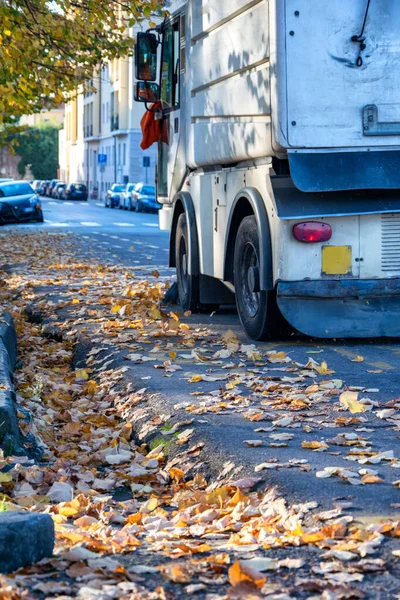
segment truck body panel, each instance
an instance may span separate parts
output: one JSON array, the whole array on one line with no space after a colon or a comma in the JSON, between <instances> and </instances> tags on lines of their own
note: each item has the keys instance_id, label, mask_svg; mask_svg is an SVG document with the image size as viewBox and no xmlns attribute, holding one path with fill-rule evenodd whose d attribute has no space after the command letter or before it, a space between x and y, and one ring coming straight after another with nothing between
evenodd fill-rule
<instances>
[{"instance_id":1,"label":"truck body panel","mask_svg":"<svg viewBox=\"0 0 400 600\"><path fill-rule=\"evenodd\" d=\"M190 66L186 75L187 95L187 161L190 168L196 168L214 164L227 164L248 159L272 155L269 80L269 53L268 0L236 1L232 3L214 2L210 1L205 3L188 2L187 61Z\"/></svg>"},{"instance_id":2,"label":"truck body panel","mask_svg":"<svg viewBox=\"0 0 400 600\"><path fill-rule=\"evenodd\" d=\"M294 326L305 333L323 337L355 337L400 335L400 142L400 4L395 0L368 2L362 0L242 0L192 0L163 27L175 26L175 37L179 40L180 60L175 56L172 73L179 73L179 102L164 112L169 132L169 142L160 144L159 171L160 224L174 236L177 220L183 209L178 197L182 191L193 205L198 241L199 275L222 281L234 292L239 269L232 268L239 221L255 213L248 197L256 192L261 201L267 232L259 231L261 247L271 255L250 267L248 280L250 295L262 292L274 294L281 313ZM304 243L294 237L294 226L312 220L331 227L331 237L323 242ZM262 270L272 263L271 283ZM266 234L270 240L262 246Z\"/></svg>"},{"instance_id":3,"label":"truck body panel","mask_svg":"<svg viewBox=\"0 0 400 600\"><path fill-rule=\"evenodd\" d=\"M400 145L400 78L399 74L400 52L399 26L400 20L400 3L390 0L381 0L370 4L364 33L366 49L360 53L360 43L352 41L352 36L360 34L365 14L367 3L359 1L337 0L327 3L320 0L286 0L286 80L288 145L292 148L357 148L394 147ZM376 105L380 122L397 123L390 134L366 136L361 112L368 105ZM356 67L356 61L360 54L363 65Z\"/></svg>"}]
</instances>

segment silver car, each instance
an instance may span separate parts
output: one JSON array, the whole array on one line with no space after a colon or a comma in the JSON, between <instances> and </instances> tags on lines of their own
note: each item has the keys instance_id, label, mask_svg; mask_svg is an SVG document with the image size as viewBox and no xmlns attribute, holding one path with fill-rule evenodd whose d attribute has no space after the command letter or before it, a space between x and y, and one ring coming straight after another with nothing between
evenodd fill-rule
<instances>
[{"instance_id":1,"label":"silver car","mask_svg":"<svg viewBox=\"0 0 400 600\"><path fill-rule=\"evenodd\" d=\"M131 194L135 187L135 184L131 183L128 183L125 190L122 194L122 196L120 204L120 209L128 210L132 210L131 195Z\"/></svg>"}]
</instances>

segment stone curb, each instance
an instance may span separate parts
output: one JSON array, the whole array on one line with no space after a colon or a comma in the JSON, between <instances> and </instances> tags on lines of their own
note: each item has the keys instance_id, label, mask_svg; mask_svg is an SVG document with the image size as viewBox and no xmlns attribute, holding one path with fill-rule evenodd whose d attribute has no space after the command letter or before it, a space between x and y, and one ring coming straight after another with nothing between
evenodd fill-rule
<instances>
[{"instance_id":1,"label":"stone curb","mask_svg":"<svg viewBox=\"0 0 400 600\"><path fill-rule=\"evenodd\" d=\"M0 448L4 451L5 455L20 453L21 449L21 441L19 432L17 415L15 402L16 398L13 382L14 371L17 359L17 337L13 319L10 313L4 313L0 318Z\"/></svg>"},{"instance_id":2,"label":"stone curb","mask_svg":"<svg viewBox=\"0 0 400 600\"><path fill-rule=\"evenodd\" d=\"M10 362L10 368L13 373L15 366L17 358L17 336L15 328L13 319L10 313L5 313L2 315L0 315L0 338L8 354Z\"/></svg>"},{"instance_id":3,"label":"stone curb","mask_svg":"<svg viewBox=\"0 0 400 600\"><path fill-rule=\"evenodd\" d=\"M0 514L0 573L9 573L23 566L37 562L43 558L52 556L55 538L54 525L51 515L8 511Z\"/></svg>"},{"instance_id":4,"label":"stone curb","mask_svg":"<svg viewBox=\"0 0 400 600\"><path fill-rule=\"evenodd\" d=\"M35 563L43 558L52 556L55 539L54 524L50 515L25 512L0 511L0 573L10 573L23 566ZM11 314L7 313L0 315L0 447L5 455L20 454L22 450L16 407L16 396L13 384L14 371L17 360L17 335Z\"/></svg>"}]
</instances>

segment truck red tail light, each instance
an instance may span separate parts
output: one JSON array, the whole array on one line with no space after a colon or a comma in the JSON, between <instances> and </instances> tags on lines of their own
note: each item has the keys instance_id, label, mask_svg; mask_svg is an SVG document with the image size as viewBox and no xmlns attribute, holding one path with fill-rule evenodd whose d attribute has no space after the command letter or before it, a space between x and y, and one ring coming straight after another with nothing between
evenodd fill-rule
<instances>
[{"instance_id":1,"label":"truck red tail light","mask_svg":"<svg viewBox=\"0 0 400 600\"><path fill-rule=\"evenodd\" d=\"M330 225L326 223L310 221L296 224L293 228L293 234L296 240L306 243L310 243L325 242L331 239L332 235L332 229Z\"/></svg>"}]
</instances>

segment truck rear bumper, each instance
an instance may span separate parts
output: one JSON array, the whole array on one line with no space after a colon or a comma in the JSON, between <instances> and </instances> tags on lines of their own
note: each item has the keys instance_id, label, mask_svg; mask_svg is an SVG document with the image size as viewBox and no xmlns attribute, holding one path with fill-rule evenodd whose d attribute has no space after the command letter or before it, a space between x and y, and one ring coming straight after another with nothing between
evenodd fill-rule
<instances>
[{"instance_id":1,"label":"truck rear bumper","mask_svg":"<svg viewBox=\"0 0 400 600\"><path fill-rule=\"evenodd\" d=\"M277 300L279 308L285 318L294 328L307 335L323 338L337 338L400 337L400 279L356 280L339 280L288 282L280 282L277 287Z\"/></svg>"}]
</instances>

